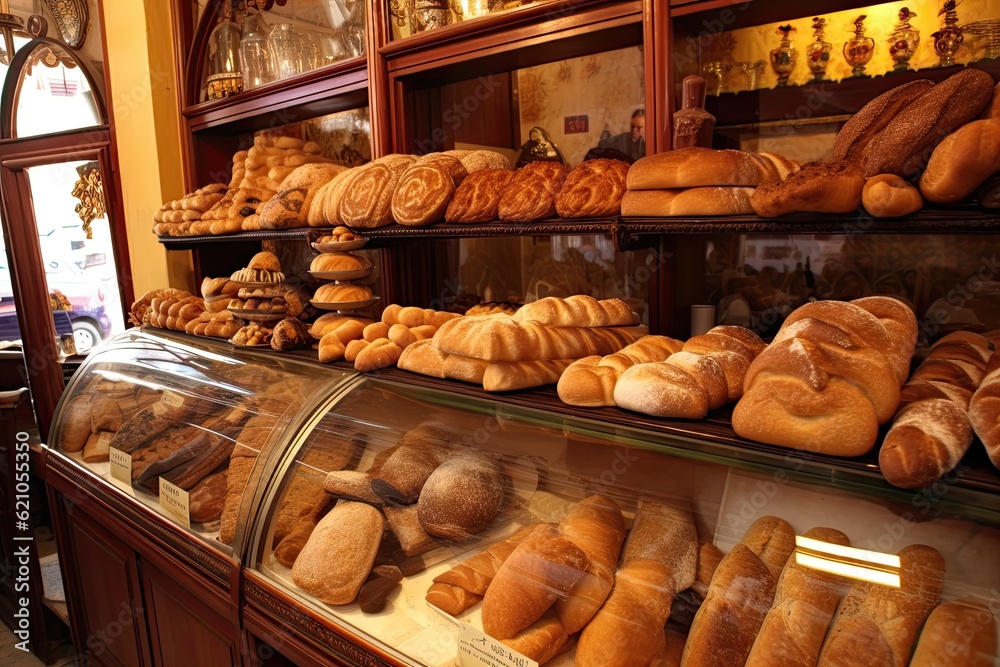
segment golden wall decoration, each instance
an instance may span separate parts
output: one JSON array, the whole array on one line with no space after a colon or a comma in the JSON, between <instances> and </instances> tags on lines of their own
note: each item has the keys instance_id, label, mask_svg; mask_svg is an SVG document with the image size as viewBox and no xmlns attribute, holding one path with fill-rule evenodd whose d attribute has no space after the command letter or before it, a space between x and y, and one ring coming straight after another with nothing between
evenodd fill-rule
<instances>
[{"instance_id":1,"label":"golden wall decoration","mask_svg":"<svg viewBox=\"0 0 1000 667\"><path fill-rule=\"evenodd\" d=\"M83 222L83 229L88 240L93 238L93 233L91 227L92 222L96 219L103 218L106 214L106 208L98 162L90 162L77 168L80 178L75 184L71 194L81 202L74 208Z\"/></svg>"}]
</instances>

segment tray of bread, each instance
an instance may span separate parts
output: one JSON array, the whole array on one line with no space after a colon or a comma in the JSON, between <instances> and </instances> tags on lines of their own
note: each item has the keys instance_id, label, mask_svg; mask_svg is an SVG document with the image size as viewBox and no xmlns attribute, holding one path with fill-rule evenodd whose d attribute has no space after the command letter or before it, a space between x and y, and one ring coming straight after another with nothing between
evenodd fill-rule
<instances>
[{"instance_id":1,"label":"tray of bread","mask_svg":"<svg viewBox=\"0 0 1000 667\"><path fill-rule=\"evenodd\" d=\"M374 271L374 266L366 258L348 253L322 253L314 258L310 265L309 272L312 277L321 280L347 281L367 278Z\"/></svg>"},{"instance_id":2,"label":"tray of bread","mask_svg":"<svg viewBox=\"0 0 1000 667\"><path fill-rule=\"evenodd\" d=\"M340 253L360 249L367 243L367 239L361 237L350 231L347 227L339 226L334 229L331 233L320 236L310 244L317 252L325 253Z\"/></svg>"}]
</instances>

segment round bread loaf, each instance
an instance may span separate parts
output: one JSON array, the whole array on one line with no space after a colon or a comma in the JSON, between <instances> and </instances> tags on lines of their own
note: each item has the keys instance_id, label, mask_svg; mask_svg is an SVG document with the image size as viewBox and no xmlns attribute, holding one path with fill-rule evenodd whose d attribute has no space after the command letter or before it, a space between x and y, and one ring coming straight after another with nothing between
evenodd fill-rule
<instances>
[{"instance_id":1,"label":"round bread loaf","mask_svg":"<svg viewBox=\"0 0 1000 667\"><path fill-rule=\"evenodd\" d=\"M370 289L364 285L344 284L334 284L332 283L323 285L317 289L314 296L314 300L323 303L330 303L364 301L372 298L372 293Z\"/></svg>"},{"instance_id":2,"label":"round bread loaf","mask_svg":"<svg viewBox=\"0 0 1000 667\"><path fill-rule=\"evenodd\" d=\"M888 218L904 216L914 213L923 207L923 200L919 191L915 187L898 175L892 174L880 174L868 179L863 189L862 196L862 203L866 211L875 218Z\"/></svg>"},{"instance_id":3,"label":"round bread loaf","mask_svg":"<svg viewBox=\"0 0 1000 667\"><path fill-rule=\"evenodd\" d=\"M510 482L498 461L487 454L479 452L458 454L448 459L431 474L421 490L417 506L420 523L430 535L460 541L480 532L494 520L503 505Z\"/></svg>"},{"instance_id":4,"label":"round bread loaf","mask_svg":"<svg viewBox=\"0 0 1000 667\"><path fill-rule=\"evenodd\" d=\"M261 269L269 271L281 271L280 263L276 255L267 251L263 251L253 256L247 266L250 269Z\"/></svg>"},{"instance_id":5,"label":"round bread loaf","mask_svg":"<svg viewBox=\"0 0 1000 667\"><path fill-rule=\"evenodd\" d=\"M206 299L221 295L225 286L230 282L230 279L225 277L219 278L215 278L205 277L202 283L201 288L202 297Z\"/></svg>"},{"instance_id":6,"label":"round bread loaf","mask_svg":"<svg viewBox=\"0 0 1000 667\"><path fill-rule=\"evenodd\" d=\"M350 271L366 269L371 266L367 259L359 256L348 253L324 253L315 257L310 265L310 271L315 272L338 271Z\"/></svg>"}]
</instances>

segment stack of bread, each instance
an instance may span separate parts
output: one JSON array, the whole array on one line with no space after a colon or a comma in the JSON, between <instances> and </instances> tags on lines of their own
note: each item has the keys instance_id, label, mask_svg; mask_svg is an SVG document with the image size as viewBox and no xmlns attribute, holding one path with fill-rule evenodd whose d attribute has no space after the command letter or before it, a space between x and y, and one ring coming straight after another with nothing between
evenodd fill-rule
<instances>
[{"instance_id":1,"label":"stack of bread","mask_svg":"<svg viewBox=\"0 0 1000 667\"><path fill-rule=\"evenodd\" d=\"M548 297L523 306L512 315L504 313L467 316L444 323L431 339L415 342L399 358L398 366L402 369L434 377L455 379L482 385L488 391L507 391L554 383L572 362L588 356L612 354L645 335L647 329L638 325L638 317L625 302L618 299L598 300L588 296L573 296L565 299Z\"/></svg>"},{"instance_id":2,"label":"stack of bread","mask_svg":"<svg viewBox=\"0 0 1000 667\"><path fill-rule=\"evenodd\" d=\"M973 442L973 428L969 418L970 401L982 382L992 351L989 341L981 335L969 332L957 332L944 337L932 346L928 354L902 389L901 400L903 406L896 415L879 453L880 470L887 481L900 488L917 488L930 485L954 469Z\"/></svg>"},{"instance_id":3,"label":"stack of bread","mask_svg":"<svg viewBox=\"0 0 1000 667\"><path fill-rule=\"evenodd\" d=\"M799 164L775 154L701 148L684 148L641 158L630 167L627 178L627 190L621 202L621 215L631 217L672 217L746 215L755 212L749 200L756 187L779 184L799 169Z\"/></svg>"},{"instance_id":4,"label":"stack of bread","mask_svg":"<svg viewBox=\"0 0 1000 667\"><path fill-rule=\"evenodd\" d=\"M888 297L867 297L850 302L820 301L803 305L789 315L771 344L751 363L744 380L744 394L733 411L732 426L739 436L770 444L838 456L858 456L871 450L877 440L879 426L893 418L900 403L900 388L907 378L917 338L917 319L904 303Z\"/></svg>"},{"instance_id":5,"label":"stack of bread","mask_svg":"<svg viewBox=\"0 0 1000 667\"><path fill-rule=\"evenodd\" d=\"M239 285L236 295L227 305L228 310L239 317L261 323L275 322L288 316L289 307L286 298L287 288L283 285L285 277L278 259L272 252L262 251L250 259L248 266L233 273L230 279Z\"/></svg>"},{"instance_id":6,"label":"stack of bread","mask_svg":"<svg viewBox=\"0 0 1000 667\"><path fill-rule=\"evenodd\" d=\"M223 338L228 338L246 323L226 310L209 310L204 300L185 291L170 288L162 290L153 290L145 294L132 304L129 321L138 326L146 326L169 329L195 335Z\"/></svg>"},{"instance_id":7,"label":"stack of bread","mask_svg":"<svg viewBox=\"0 0 1000 667\"><path fill-rule=\"evenodd\" d=\"M209 210L223 198L228 188L226 184L220 183L206 186L175 200L165 203L154 215L154 233L160 236L185 236L196 222L200 221L203 214Z\"/></svg>"},{"instance_id":8,"label":"stack of bread","mask_svg":"<svg viewBox=\"0 0 1000 667\"><path fill-rule=\"evenodd\" d=\"M372 273L374 266L364 257L349 253L321 253L312 260L309 271L313 278L324 282L315 292L312 299L315 304L320 304L324 308L336 308L339 303L354 303L370 301L372 297L371 288L357 281L362 281Z\"/></svg>"},{"instance_id":9,"label":"stack of bread","mask_svg":"<svg viewBox=\"0 0 1000 667\"><path fill-rule=\"evenodd\" d=\"M693 337L684 343L680 351L659 362L637 364L624 371L613 389L612 398L619 407L637 412L663 417L698 419L704 418L709 411L738 400L743 394L744 380L752 363L767 347L757 335L748 329L736 326L717 326L704 334Z\"/></svg>"}]
</instances>

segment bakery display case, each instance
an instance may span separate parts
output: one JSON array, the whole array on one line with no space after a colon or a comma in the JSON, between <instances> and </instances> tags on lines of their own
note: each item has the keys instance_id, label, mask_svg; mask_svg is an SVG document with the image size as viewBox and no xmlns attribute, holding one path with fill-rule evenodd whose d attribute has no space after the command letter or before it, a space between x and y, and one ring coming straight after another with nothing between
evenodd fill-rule
<instances>
[{"instance_id":1,"label":"bakery display case","mask_svg":"<svg viewBox=\"0 0 1000 667\"><path fill-rule=\"evenodd\" d=\"M713 438L663 429L642 420L611 422L578 411L575 415L483 396L405 384L389 378L363 377L320 407L283 453L267 486L248 545L244 591L257 634L301 664L315 664L304 644L350 664L453 665L466 652L512 650L537 662L554 665L649 664L655 657L676 665L683 651L691 664L731 664L722 651L733 650L750 664L766 664L799 646L808 654L853 662L861 625L870 624L887 656L945 650L934 634L954 628L953 611L970 624L953 648L973 664L1000 664L996 651L996 593L1000 572L981 565L1000 544L1000 514L991 493L955 489L946 483L917 492L896 490L868 471L844 469L823 458L763 451L753 455ZM743 603L738 641L720 639L730 621L723 610L738 599ZM809 631L780 622L783 615L823 618Z\"/></svg>"}]
</instances>

